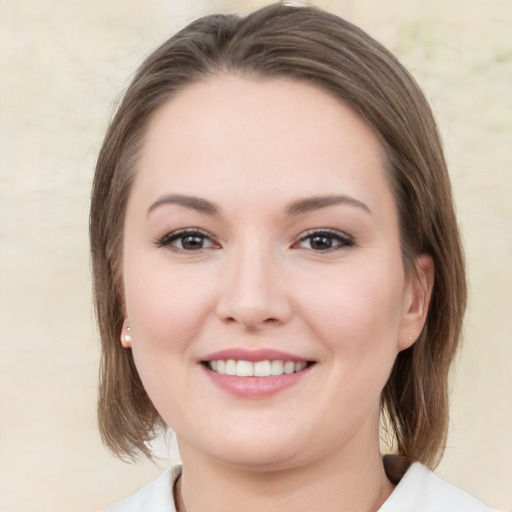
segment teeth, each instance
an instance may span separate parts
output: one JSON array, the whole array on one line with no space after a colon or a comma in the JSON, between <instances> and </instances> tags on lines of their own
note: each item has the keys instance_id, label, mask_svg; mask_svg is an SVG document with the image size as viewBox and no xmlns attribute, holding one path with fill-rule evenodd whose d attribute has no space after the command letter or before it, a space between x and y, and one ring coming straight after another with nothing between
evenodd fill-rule
<instances>
[{"instance_id":1,"label":"teeth","mask_svg":"<svg viewBox=\"0 0 512 512\"><path fill-rule=\"evenodd\" d=\"M307 362L299 362L276 360L268 360L253 362L242 360L231 360L215 360L207 362L209 369L220 374L242 377L248 377L253 376L260 377L279 376L285 374L290 374L301 371L307 366Z\"/></svg>"},{"instance_id":2,"label":"teeth","mask_svg":"<svg viewBox=\"0 0 512 512\"><path fill-rule=\"evenodd\" d=\"M270 375L270 361L266 361L255 362L253 365L254 367L254 376L263 377L271 376Z\"/></svg>"},{"instance_id":3,"label":"teeth","mask_svg":"<svg viewBox=\"0 0 512 512\"><path fill-rule=\"evenodd\" d=\"M225 374L226 372L226 362L223 360L217 360L219 361L214 361L213 360L210 364L210 368L215 371L212 364L211 364L212 363L216 363L217 368L216 371L220 374Z\"/></svg>"},{"instance_id":4,"label":"teeth","mask_svg":"<svg viewBox=\"0 0 512 512\"><path fill-rule=\"evenodd\" d=\"M236 375L237 365L236 361L231 359L231 360L226 361L226 367L225 371L226 375L232 375L232 376Z\"/></svg>"},{"instance_id":5,"label":"teeth","mask_svg":"<svg viewBox=\"0 0 512 512\"><path fill-rule=\"evenodd\" d=\"M297 372L303 370L305 367L306 369L307 363L305 362L298 362L300 363L295 363L295 366L294 371Z\"/></svg>"},{"instance_id":6,"label":"teeth","mask_svg":"<svg viewBox=\"0 0 512 512\"><path fill-rule=\"evenodd\" d=\"M282 375L284 372L283 361L279 360L275 360L270 362L270 371L271 375L275 376L276 375Z\"/></svg>"},{"instance_id":7,"label":"teeth","mask_svg":"<svg viewBox=\"0 0 512 512\"><path fill-rule=\"evenodd\" d=\"M284 363L284 373L286 374L290 374L294 372L295 368L295 363L291 361L288 361Z\"/></svg>"},{"instance_id":8,"label":"teeth","mask_svg":"<svg viewBox=\"0 0 512 512\"><path fill-rule=\"evenodd\" d=\"M253 364L250 362L242 360L239 360L236 365L236 375L245 377L246 376L253 376L254 372Z\"/></svg>"}]
</instances>

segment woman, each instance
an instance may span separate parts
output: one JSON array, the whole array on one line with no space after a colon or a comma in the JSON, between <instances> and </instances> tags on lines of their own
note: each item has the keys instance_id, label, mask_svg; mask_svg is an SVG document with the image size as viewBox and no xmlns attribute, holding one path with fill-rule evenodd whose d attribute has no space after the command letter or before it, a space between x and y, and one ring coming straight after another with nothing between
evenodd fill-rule
<instances>
[{"instance_id":1,"label":"woman","mask_svg":"<svg viewBox=\"0 0 512 512\"><path fill-rule=\"evenodd\" d=\"M466 299L464 263L448 178L438 133L429 107L414 80L388 51L355 26L317 9L272 5L245 17L213 15L194 22L157 49L142 65L127 91L107 133L97 164L91 207L91 237L96 305L102 341L99 422L104 442L116 455L134 458L140 452L152 456L147 443L168 426L175 432L183 463L109 511L312 510L333 511L490 510L470 496L437 479L429 470L436 466L445 445L448 416L446 377L459 340ZM378 427L393 434L395 455L381 457Z\"/></svg>"}]
</instances>

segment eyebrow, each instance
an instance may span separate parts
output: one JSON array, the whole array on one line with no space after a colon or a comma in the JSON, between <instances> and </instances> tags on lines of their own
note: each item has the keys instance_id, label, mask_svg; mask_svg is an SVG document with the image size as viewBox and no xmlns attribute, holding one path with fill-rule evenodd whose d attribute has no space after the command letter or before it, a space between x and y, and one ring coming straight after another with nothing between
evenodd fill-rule
<instances>
[{"instance_id":1,"label":"eyebrow","mask_svg":"<svg viewBox=\"0 0 512 512\"><path fill-rule=\"evenodd\" d=\"M164 195L160 197L148 208L147 215L162 205L175 204L209 215L215 216L219 214L219 208L213 203L207 200L193 196L189 196L178 194L172 194L168 195Z\"/></svg>"},{"instance_id":2,"label":"eyebrow","mask_svg":"<svg viewBox=\"0 0 512 512\"><path fill-rule=\"evenodd\" d=\"M342 204L357 207L371 214L372 213L370 209L366 204L359 200L350 196L344 195L330 195L326 196L321 196L308 198L295 201L289 205L286 209L287 214L292 215L299 215L311 211L335 205Z\"/></svg>"},{"instance_id":3,"label":"eyebrow","mask_svg":"<svg viewBox=\"0 0 512 512\"><path fill-rule=\"evenodd\" d=\"M297 200L288 205L286 209L286 213L293 216L298 215L319 209L335 205L342 204L357 207L371 214L372 212L366 204L359 200L350 196L344 195L330 195L326 196L320 196ZM205 199L194 196L190 196L178 194L170 194L161 196L148 208L147 215L160 206L170 204L176 204L208 215L215 216L219 215L219 208L213 203Z\"/></svg>"}]
</instances>

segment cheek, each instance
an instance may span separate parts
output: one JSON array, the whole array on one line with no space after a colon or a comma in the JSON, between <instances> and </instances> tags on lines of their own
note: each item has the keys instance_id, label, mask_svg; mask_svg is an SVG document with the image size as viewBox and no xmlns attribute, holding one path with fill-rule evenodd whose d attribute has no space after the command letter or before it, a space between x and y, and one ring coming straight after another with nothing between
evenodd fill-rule
<instances>
[{"instance_id":1,"label":"cheek","mask_svg":"<svg viewBox=\"0 0 512 512\"><path fill-rule=\"evenodd\" d=\"M168 269L161 268L157 265L147 265L152 270L140 272L142 266L138 266L137 272L131 274L129 266L125 270L125 283L126 311L132 331L132 352L137 369L145 389L156 407L166 422L174 425L176 419L187 414L183 408L192 399L189 369L194 367L195 357L193 340L197 338L205 317L205 304L209 292L203 288L197 280L192 280L182 272L170 273Z\"/></svg>"},{"instance_id":2,"label":"cheek","mask_svg":"<svg viewBox=\"0 0 512 512\"><path fill-rule=\"evenodd\" d=\"M317 280L308 285L308 294L303 294L302 309L310 327L316 331L328 350L333 351L343 356L343 360L357 361L359 368L366 363L378 365L380 358L395 359L402 315L403 287L403 273L398 271L392 272L377 268L373 271L366 266L363 271L357 268L345 268L321 280Z\"/></svg>"},{"instance_id":3,"label":"cheek","mask_svg":"<svg viewBox=\"0 0 512 512\"><path fill-rule=\"evenodd\" d=\"M212 293L200 278L200 276L190 276L184 271L170 272L168 267L149 263L146 267L150 269L141 273L139 265L136 272L130 272L130 266L126 269L125 280L126 313L132 329L133 350L140 363L149 364L152 360L157 366L160 356L174 352L184 359L189 355L186 350L190 343L198 334L208 309L206 305L211 302Z\"/></svg>"},{"instance_id":4,"label":"cheek","mask_svg":"<svg viewBox=\"0 0 512 512\"><path fill-rule=\"evenodd\" d=\"M194 323L193 321L199 313L200 308L195 296L189 291L182 293L178 289L171 288L164 290L154 290L150 295L132 302L137 311L136 317L146 333L152 332L156 341L162 336L166 338L171 335L180 333L184 326L193 327Z\"/></svg>"}]
</instances>

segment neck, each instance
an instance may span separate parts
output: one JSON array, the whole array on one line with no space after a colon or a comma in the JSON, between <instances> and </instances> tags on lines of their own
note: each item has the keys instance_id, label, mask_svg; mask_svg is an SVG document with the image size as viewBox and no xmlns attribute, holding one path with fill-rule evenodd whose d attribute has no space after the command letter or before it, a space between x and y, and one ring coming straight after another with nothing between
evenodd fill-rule
<instances>
[{"instance_id":1,"label":"neck","mask_svg":"<svg viewBox=\"0 0 512 512\"><path fill-rule=\"evenodd\" d=\"M325 512L364 512L377 511L394 489L386 476L378 447L372 453L354 460L350 458L342 460L335 456L327 456L316 462L290 469L282 469L270 471L260 471L241 469L213 461L201 460L197 457L183 457L184 468L179 490L180 495L175 502L180 504L179 512L198 512L202 511L217 512L228 510L236 510L242 512L254 512L264 510L270 512L288 511L303 512L314 510Z\"/></svg>"}]
</instances>

